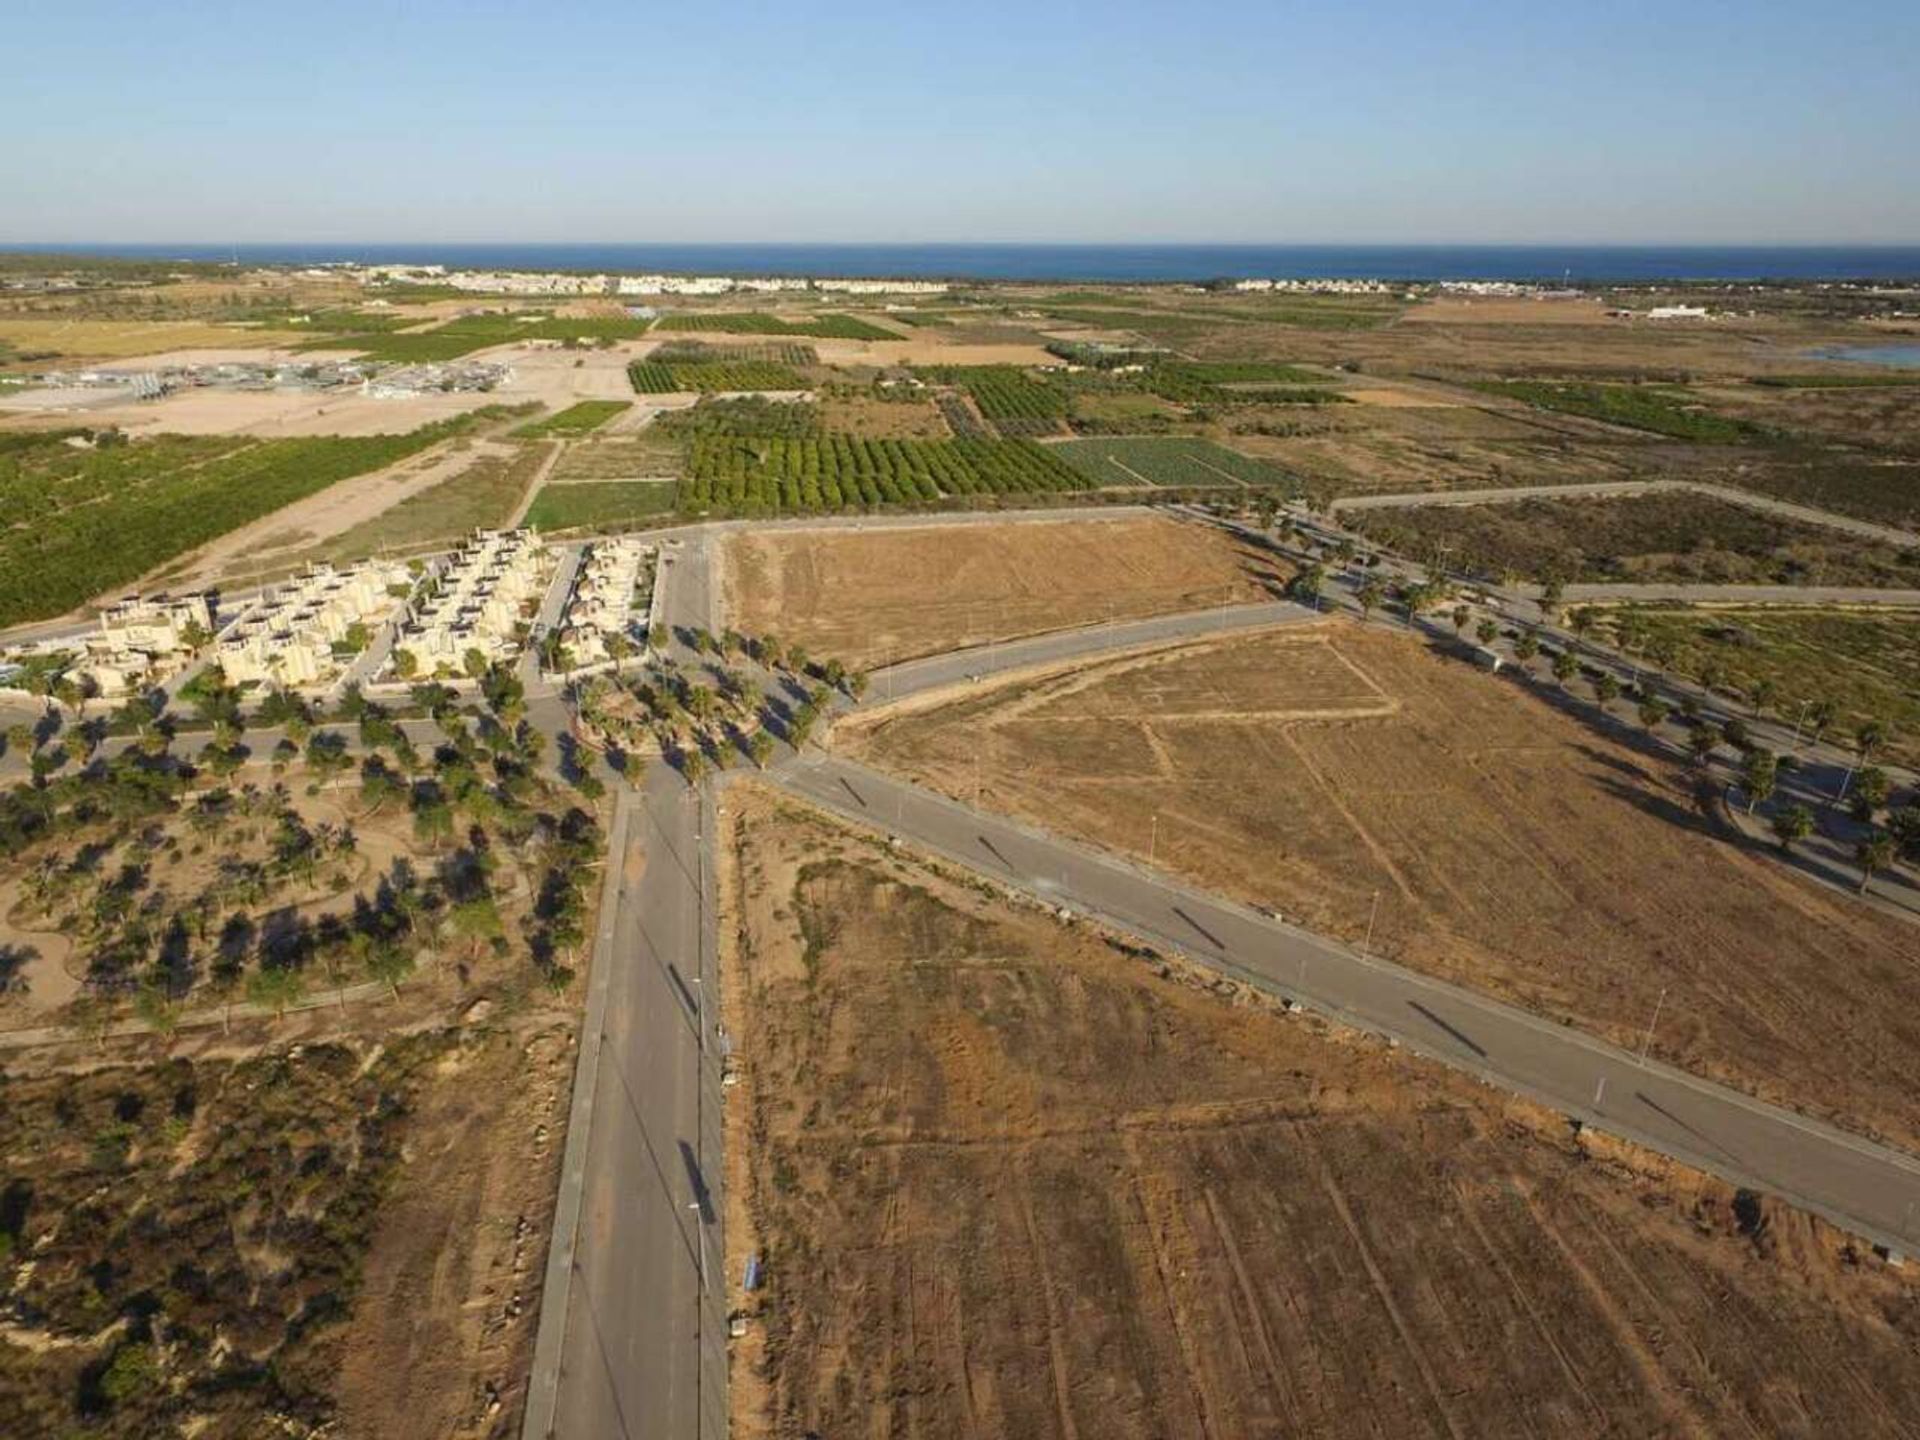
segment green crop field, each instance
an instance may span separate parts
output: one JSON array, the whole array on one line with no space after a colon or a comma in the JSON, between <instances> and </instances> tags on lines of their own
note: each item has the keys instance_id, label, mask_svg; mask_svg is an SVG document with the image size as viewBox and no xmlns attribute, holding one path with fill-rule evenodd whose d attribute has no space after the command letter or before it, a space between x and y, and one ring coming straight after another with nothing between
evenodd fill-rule
<instances>
[{"instance_id":1,"label":"green crop field","mask_svg":"<svg viewBox=\"0 0 1920 1440\"><path fill-rule=\"evenodd\" d=\"M527 515L527 524L541 531L610 528L656 519L673 511L676 500L676 486L673 481L636 480L543 485Z\"/></svg>"},{"instance_id":2,"label":"green crop field","mask_svg":"<svg viewBox=\"0 0 1920 1440\"><path fill-rule=\"evenodd\" d=\"M1079 439L1045 447L1097 486L1211 487L1288 485L1292 479L1282 470L1204 439L1188 437L1120 437Z\"/></svg>"},{"instance_id":3,"label":"green crop field","mask_svg":"<svg viewBox=\"0 0 1920 1440\"><path fill-rule=\"evenodd\" d=\"M982 415L1005 437L1056 434L1068 412L1067 394L1011 365L962 367L946 367L934 372L936 379L965 388Z\"/></svg>"},{"instance_id":4,"label":"green crop field","mask_svg":"<svg viewBox=\"0 0 1920 1440\"><path fill-rule=\"evenodd\" d=\"M84 451L67 446L57 432L6 436L0 447L0 512L8 523L0 532L0 625L61 614L238 527L354 475L383 468L505 411L489 409L401 434L268 440L160 435Z\"/></svg>"},{"instance_id":5,"label":"green crop field","mask_svg":"<svg viewBox=\"0 0 1920 1440\"><path fill-rule=\"evenodd\" d=\"M304 350L349 349L363 352L370 359L413 364L446 362L484 348L531 340L592 343L637 338L645 334L652 322L624 317L522 318L509 313L459 317L433 329L411 333L388 333L380 329L338 334L309 341L297 348Z\"/></svg>"},{"instance_id":6,"label":"green crop field","mask_svg":"<svg viewBox=\"0 0 1920 1440\"><path fill-rule=\"evenodd\" d=\"M717 343L688 339L675 339L658 345L646 358L650 362L665 365L750 362L799 367L818 365L820 356L814 346L800 342L772 340L742 343Z\"/></svg>"},{"instance_id":7,"label":"green crop field","mask_svg":"<svg viewBox=\"0 0 1920 1440\"><path fill-rule=\"evenodd\" d=\"M660 331L739 334L861 340L885 340L901 338L898 334L845 314L830 313L787 319L764 312L703 312L671 314L658 321Z\"/></svg>"},{"instance_id":8,"label":"green crop field","mask_svg":"<svg viewBox=\"0 0 1920 1440\"><path fill-rule=\"evenodd\" d=\"M536 439L555 437L577 437L591 432L616 416L631 408L631 402L612 400L589 400L579 402L565 409L515 429L512 433L515 438Z\"/></svg>"},{"instance_id":9,"label":"green crop field","mask_svg":"<svg viewBox=\"0 0 1920 1440\"><path fill-rule=\"evenodd\" d=\"M704 398L691 408L664 413L654 422L653 431L668 436L707 434L727 434L744 438L802 438L822 433L820 406L811 402L771 400L761 396L743 396L734 398Z\"/></svg>"},{"instance_id":10,"label":"green crop field","mask_svg":"<svg viewBox=\"0 0 1920 1440\"><path fill-rule=\"evenodd\" d=\"M798 439L756 439L720 434L696 435L689 445L689 478L680 486L679 507L684 513L757 514L843 509L887 504L920 505L953 497L1012 495L1089 489L1087 480L1043 447L1028 441L973 440L869 440L841 435Z\"/></svg>"},{"instance_id":11,"label":"green crop field","mask_svg":"<svg viewBox=\"0 0 1920 1440\"><path fill-rule=\"evenodd\" d=\"M667 363L646 360L635 362L628 367L629 380L637 393L648 394L696 392L703 393L805 390L808 383L805 377L786 366L762 361Z\"/></svg>"},{"instance_id":12,"label":"green crop field","mask_svg":"<svg viewBox=\"0 0 1920 1440\"><path fill-rule=\"evenodd\" d=\"M1718 444L1736 443L1759 434L1753 426L1699 409L1689 394L1666 386L1520 380L1478 382L1472 387L1486 394L1521 400L1536 408L1581 416L1679 439Z\"/></svg>"}]
</instances>

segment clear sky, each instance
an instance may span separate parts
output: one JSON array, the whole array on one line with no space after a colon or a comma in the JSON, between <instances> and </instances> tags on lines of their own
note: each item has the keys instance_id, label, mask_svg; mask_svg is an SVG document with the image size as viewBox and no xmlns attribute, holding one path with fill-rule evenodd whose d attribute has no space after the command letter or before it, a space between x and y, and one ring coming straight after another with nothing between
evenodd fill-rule
<instances>
[{"instance_id":1,"label":"clear sky","mask_svg":"<svg viewBox=\"0 0 1920 1440\"><path fill-rule=\"evenodd\" d=\"M10 0L0 17L0 243L191 241L621 241L1920 242L1920 0L1666 0L1387 0L1319 4L1242 0L665 5L653 0L395 0L301 5Z\"/></svg>"}]
</instances>

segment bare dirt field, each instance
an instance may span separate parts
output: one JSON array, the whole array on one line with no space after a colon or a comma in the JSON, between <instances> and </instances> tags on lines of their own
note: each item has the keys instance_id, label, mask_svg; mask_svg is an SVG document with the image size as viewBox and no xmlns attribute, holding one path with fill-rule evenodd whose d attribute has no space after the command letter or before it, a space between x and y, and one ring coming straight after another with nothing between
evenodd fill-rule
<instances>
[{"instance_id":1,"label":"bare dirt field","mask_svg":"<svg viewBox=\"0 0 1920 1440\"><path fill-rule=\"evenodd\" d=\"M1401 324L1623 325L1630 323L1607 316L1605 303L1597 299L1559 300L1496 297L1476 298L1442 296L1412 307L1401 318Z\"/></svg>"},{"instance_id":2,"label":"bare dirt field","mask_svg":"<svg viewBox=\"0 0 1920 1440\"><path fill-rule=\"evenodd\" d=\"M721 542L723 590L729 623L744 633L771 634L857 668L1103 620L1132 618L1273 598L1286 581L1270 558L1213 529L1160 518L1083 519L874 529L734 533Z\"/></svg>"},{"instance_id":3,"label":"bare dirt field","mask_svg":"<svg viewBox=\"0 0 1920 1440\"><path fill-rule=\"evenodd\" d=\"M1920 1426L1920 1308L1912 1275L1882 1266L1815 1221L1611 1142L1572 1135L1560 1121L1428 1064L1293 1016L954 880L753 787L734 788L723 838L722 952L729 1019L746 1078L729 1097L728 1282L758 1252L766 1284L745 1302L753 1323L733 1352L733 1433L739 1436L1063 1437L1620 1435L1801 1436L1910 1433Z\"/></svg>"},{"instance_id":4,"label":"bare dirt field","mask_svg":"<svg viewBox=\"0 0 1920 1440\"><path fill-rule=\"evenodd\" d=\"M827 432L882 438L946 438L953 432L932 401L885 401L858 395L830 395L821 400L821 424Z\"/></svg>"},{"instance_id":5,"label":"bare dirt field","mask_svg":"<svg viewBox=\"0 0 1920 1440\"><path fill-rule=\"evenodd\" d=\"M1689 1069L1912 1147L1920 1137L1920 1094L1910 1060L1920 1042L1920 948L1913 929L1808 881L1725 833L1711 807L1718 780L1685 767L1675 744L1651 746L1634 729L1602 733L1560 712L1524 683L1447 660L1401 634L1336 621L1247 640L1206 643L959 698L941 710L841 724L835 743L967 798L982 777L981 803L1142 859L1154 841L1158 866L1285 914L1313 930L1358 942L1378 896L1374 949L1403 963L1510 999L1631 1046L1661 1008L1652 1052Z\"/></svg>"},{"instance_id":6,"label":"bare dirt field","mask_svg":"<svg viewBox=\"0 0 1920 1440\"><path fill-rule=\"evenodd\" d=\"M86 404L87 391L47 391L31 393L55 398L54 407L40 412L66 423L116 426L130 434L246 435L264 438L328 435L397 434L499 402L497 396L476 392L380 398L353 392L328 393L293 390L256 391L204 388L177 392L158 401ZM56 408L78 401L74 408Z\"/></svg>"},{"instance_id":7,"label":"bare dirt field","mask_svg":"<svg viewBox=\"0 0 1920 1440\"><path fill-rule=\"evenodd\" d=\"M1041 344L1027 341L990 341L975 344L942 335L938 328L916 332L912 337L896 341L876 341L825 339L811 341L823 362L830 365L884 367L904 365L980 365L1001 364L1031 366L1058 364L1058 358L1050 354Z\"/></svg>"}]
</instances>

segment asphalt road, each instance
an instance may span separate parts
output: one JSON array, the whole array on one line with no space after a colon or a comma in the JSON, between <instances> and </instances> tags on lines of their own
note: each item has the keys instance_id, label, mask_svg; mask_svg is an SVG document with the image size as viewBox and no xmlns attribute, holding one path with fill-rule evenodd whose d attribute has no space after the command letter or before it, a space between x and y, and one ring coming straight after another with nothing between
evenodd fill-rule
<instances>
[{"instance_id":1,"label":"asphalt road","mask_svg":"<svg viewBox=\"0 0 1920 1440\"><path fill-rule=\"evenodd\" d=\"M727 1433L726 1301L718 981L713 928L711 853L703 841L713 824L711 787L693 790L669 767L655 763L642 779L621 864L627 879L608 893L613 903L593 983L606 989L600 1016L589 1013L574 1084L590 1096L570 1124L524 1433L525 1437L694 1437ZM663 613L671 626L705 625L707 589L703 547L682 546L663 577Z\"/></svg>"},{"instance_id":2,"label":"asphalt road","mask_svg":"<svg viewBox=\"0 0 1920 1440\"><path fill-rule=\"evenodd\" d=\"M1906 1253L1920 1253L1920 1161L1608 1045L1581 1032L1321 939L1185 885L835 758L811 752L773 771L778 782L817 804L867 823L1048 903L1088 916L1417 1051L1598 1127L1739 1184L1767 1191L1873 1241Z\"/></svg>"}]
</instances>

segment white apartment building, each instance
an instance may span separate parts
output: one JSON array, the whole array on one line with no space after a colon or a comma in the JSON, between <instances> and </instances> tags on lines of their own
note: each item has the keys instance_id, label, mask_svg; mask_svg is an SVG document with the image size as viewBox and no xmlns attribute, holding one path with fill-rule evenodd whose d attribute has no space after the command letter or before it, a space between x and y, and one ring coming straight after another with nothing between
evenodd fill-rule
<instances>
[{"instance_id":1,"label":"white apartment building","mask_svg":"<svg viewBox=\"0 0 1920 1440\"><path fill-rule=\"evenodd\" d=\"M431 578L429 596L414 603L393 646L396 659L405 654L419 675L462 672L468 651L477 651L488 663L513 655L516 631L528 603L539 598L547 565L547 553L533 532L525 530L505 532L481 530L439 563Z\"/></svg>"},{"instance_id":2,"label":"white apartment building","mask_svg":"<svg viewBox=\"0 0 1920 1440\"><path fill-rule=\"evenodd\" d=\"M636 598L651 579L656 550L652 545L633 539L617 539L592 543L587 547L560 628L560 637L576 665L594 665L615 658L609 644L617 636L629 634Z\"/></svg>"},{"instance_id":3,"label":"white apartment building","mask_svg":"<svg viewBox=\"0 0 1920 1440\"><path fill-rule=\"evenodd\" d=\"M329 565L316 565L297 578L273 590L222 635L213 656L231 682L303 687L335 679L343 663L333 655L333 644L346 639L356 623L370 630L388 620L404 602L404 595L392 592L411 587L412 577L404 564L371 561L339 569Z\"/></svg>"},{"instance_id":4,"label":"white apartment building","mask_svg":"<svg viewBox=\"0 0 1920 1440\"><path fill-rule=\"evenodd\" d=\"M702 296L724 295L734 288L734 282L726 277L678 277L662 275L620 277L616 285L617 293L624 295L651 295L672 294Z\"/></svg>"}]
</instances>

